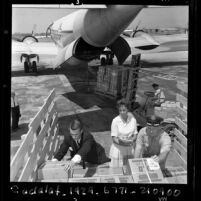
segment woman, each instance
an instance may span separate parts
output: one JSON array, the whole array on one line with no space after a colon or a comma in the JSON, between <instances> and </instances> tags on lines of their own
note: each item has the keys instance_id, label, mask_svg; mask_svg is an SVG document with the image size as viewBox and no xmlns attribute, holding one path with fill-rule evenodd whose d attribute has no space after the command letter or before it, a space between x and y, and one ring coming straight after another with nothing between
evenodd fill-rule
<instances>
[{"instance_id":1,"label":"woman","mask_svg":"<svg viewBox=\"0 0 201 201\"><path fill-rule=\"evenodd\" d=\"M111 146L109 155L111 159L110 166L113 167L122 167L122 166L127 164L129 158L133 158L134 154L134 143L136 139L137 135L137 125L136 120L133 115L133 114L128 111L128 106L124 100L120 100L117 104L118 109L119 111L119 115L113 119L111 127L111 132L112 140L113 142Z\"/></svg>"}]
</instances>

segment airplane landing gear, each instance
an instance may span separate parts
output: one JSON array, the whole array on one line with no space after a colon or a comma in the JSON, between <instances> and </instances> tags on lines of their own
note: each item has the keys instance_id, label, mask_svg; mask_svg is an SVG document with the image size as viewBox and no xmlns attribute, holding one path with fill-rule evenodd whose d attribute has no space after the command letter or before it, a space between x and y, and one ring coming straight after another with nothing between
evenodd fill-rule
<instances>
[{"instance_id":1,"label":"airplane landing gear","mask_svg":"<svg viewBox=\"0 0 201 201\"><path fill-rule=\"evenodd\" d=\"M113 65L113 58L109 58L108 61L108 65Z\"/></svg>"},{"instance_id":2,"label":"airplane landing gear","mask_svg":"<svg viewBox=\"0 0 201 201\"><path fill-rule=\"evenodd\" d=\"M32 68L33 72L37 73L37 68L36 61L33 61L32 64Z\"/></svg>"},{"instance_id":3,"label":"airplane landing gear","mask_svg":"<svg viewBox=\"0 0 201 201\"><path fill-rule=\"evenodd\" d=\"M21 61L22 63L22 58L25 58L24 65L24 71L25 73L29 73L31 71L35 73L37 73L37 66L36 61L32 61L31 63L31 59L35 58L36 56L37 58L38 63L39 61L39 56L36 54L26 55L28 54L22 54L21 57Z\"/></svg>"},{"instance_id":4,"label":"airplane landing gear","mask_svg":"<svg viewBox=\"0 0 201 201\"><path fill-rule=\"evenodd\" d=\"M113 63L114 53L108 50L104 51L103 51L102 55L100 57L100 62L102 66L107 65L113 65Z\"/></svg>"},{"instance_id":5,"label":"airplane landing gear","mask_svg":"<svg viewBox=\"0 0 201 201\"><path fill-rule=\"evenodd\" d=\"M106 64L106 59L103 57L102 56L100 63L101 61L101 66L105 66Z\"/></svg>"},{"instance_id":6,"label":"airplane landing gear","mask_svg":"<svg viewBox=\"0 0 201 201\"><path fill-rule=\"evenodd\" d=\"M25 61L24 64L24 71L25 73L29 73L29 66L27 61Z\"/></svg>"}]
</instances>

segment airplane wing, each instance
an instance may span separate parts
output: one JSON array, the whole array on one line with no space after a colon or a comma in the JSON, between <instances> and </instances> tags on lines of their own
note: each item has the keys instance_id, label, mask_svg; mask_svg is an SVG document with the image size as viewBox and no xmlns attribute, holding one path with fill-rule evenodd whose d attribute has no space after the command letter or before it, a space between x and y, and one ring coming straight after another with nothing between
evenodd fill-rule
<instances>
[{"instance_id":1,"label":"airplane wing","mask_svg":"<svg viewBox=\"0 0 201 201\"><path fill-rule=\"evenodd\" d=\"M14 40L12 40L12 67L16 67L23 66L23 64L26 60L29 63L28 66L31 67L31 63L33 63L33 61L40 64L40 65L47 64L53 65L53 64L58 52L58 50L54 43L52 42L36 42L29 44L23 42L19 42Z\"/></svg>"},{"instance_id":2,"label":"airplane wing","mask_svg":"<svg viewBox=\"0 0 201 201\"><path fill-rule=\"evenodd\" d=\"M122 35L131 47L132 54L143 53L169 51L188 51L188 33L179 33L180 31L188 29L188 6L147 6L147 7L142 9L142 10L138 15L129 25L124 31ZM154 29L159 31L162 33L160 34L153 33ZM180 34L168 34L172 32L178 33ZM153 47L158 44L154 49L150 48ZM183 13L179 15L178 13Z\"/></svg>"},{"instance_id":3,"label":"airplane wing","mask_svg":"<svg viewBox=\"0 0 201 201\"><path fill-rule=\"evenodd\" d=\"M53 55L57 55L58 50L57 49L57 48L53 42L40 42L36 43L28 44L21 42L12 41L12 54L23 54L21 53L30 54L46 55L48 54Z\"/></svg>"},{"instance_id":4,"label":"airplane wing","mask_svg":"<svg viewBox=\"0 0 201 201\"><path fill-rule=\"evenodd\" d=\"M124 38L128 43L131 49L131 53L134 54L141 54L163 52L183 51L188 51L188 35L186 34L182 34L162 35L156 35L152 36L143 34L144 35L133 37L135 38L128 37L124 37Z\"/></svg>"}]
</instances>

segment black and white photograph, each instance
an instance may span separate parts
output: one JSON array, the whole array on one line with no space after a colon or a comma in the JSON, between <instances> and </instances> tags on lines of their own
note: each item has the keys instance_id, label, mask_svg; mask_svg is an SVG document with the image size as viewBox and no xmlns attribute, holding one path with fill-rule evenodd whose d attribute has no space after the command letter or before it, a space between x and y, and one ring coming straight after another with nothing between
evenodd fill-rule
<instances>
[{"instance_id":1,"label":"black and white photograph","mask_svg":"<svg viewBox=\"0 0 201 201\"><path fill-rule=\"evenodd\" d=\"M11 78L10 141L10 182L84 183L160 184L187 184L188 126L187 118L188 110L189 14L189 5L118 5L90 4L85 5L61 4L12 4Z\"/></svg>"}]
</instances>

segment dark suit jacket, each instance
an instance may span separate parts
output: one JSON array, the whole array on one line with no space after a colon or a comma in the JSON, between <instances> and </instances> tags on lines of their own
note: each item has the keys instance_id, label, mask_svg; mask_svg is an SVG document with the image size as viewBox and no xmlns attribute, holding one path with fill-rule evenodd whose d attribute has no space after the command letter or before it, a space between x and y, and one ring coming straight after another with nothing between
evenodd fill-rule
<instances>
[{"instance_id":1,"label":"dark suit jacket","mask_svg":"<svg viewBox=\"0 0 201 201\"><path fill-rule=\"evenodd\" d=\"M64 140L54 158L61 160L65 155L70 147L72 148L71 155L72 158L75 154L79 154L84 161L95 164L99 164L104 163L110 161L110 159L105 155L105 151L103 147L95 141L93 137L88 131L84 130L82 134L81 135L80 146L78 147L76 143L72 137L71 137L70 133L66 133L64 136Z\"/></svg>"}]
</instances>

